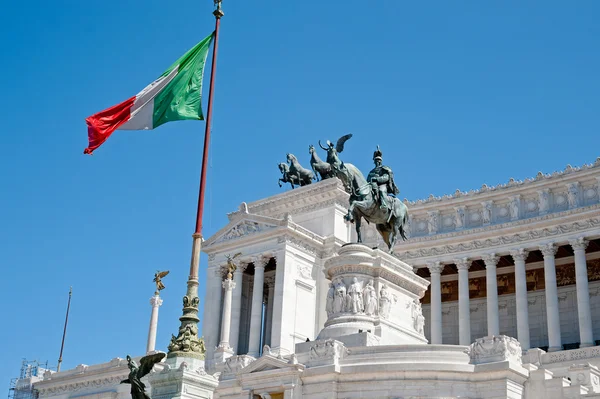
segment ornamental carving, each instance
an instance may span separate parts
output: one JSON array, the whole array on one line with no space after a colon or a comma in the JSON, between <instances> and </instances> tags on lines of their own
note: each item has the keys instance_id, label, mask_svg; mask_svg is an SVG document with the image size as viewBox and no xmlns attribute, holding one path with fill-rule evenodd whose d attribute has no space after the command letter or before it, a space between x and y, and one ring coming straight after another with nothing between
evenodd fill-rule
<instances>
[{"instance_id":1,"label":"ornamental carving","mask_svg":"<svg viewBox=\"0 0 600 399\"><path fill-rule=\"evenodd\" d=\"M236 239L248 235L256 233L274 228L274 226L269 226L264 224L260 224L253 221L245 220L239 224L234 226L216 242L221 242Z\"/></svg>"},{"instance_id":2,"label":"ornamental carving","mask_svg":"<svg viewBox=\"0 0 600 399\"><path fill-rule=\"evenodd\" d=\"M480 364L504 361L514 361L521 364L522 349L517 339L502 335L490 336L477 339L474 343L469 346L468 352L470 355L472 364Z\"/></svg>"},{"instance_id":3,"label":"ornamental carving","mask_svg":"<svg viewBox=\"0 0 600 399\"><path fill-rule=\"evenodd\" d=\"M510 198L509 207L510 216L511 220L515 220L519 219L520 201L520 195L515 195L517 196L513 196Z\"/></svg>"},{"instance_id":4,"label":"ornamental carving","mask_svg":"<svg viewBox=\"0 0 600 399\"><path fill-rule=\"evenodd\" d=\"M439 226L439 211L432 211L428 212L428 218L427 223L428 231L429 235L437 233Z\"/></svg>"},{"instance_id":5,"label":"ornamental carving","mask_svg":"<svg viewBox=\"0 0 600 399\"><path fill-rule=\"evenodd\" d=\"M455 227L458 229L464 228L465 224L465 208L466 207L462 206L460 207L456 207L455 210Z\"/></svg>"},{"instance_id":6,"label":"ornamental carving","mask_svg":"<svg viewBox=\"0 0 600 399\"><path fill-rule=\"evenodd\" d=\"M575 208L579 206L579 184L578 182L574 182L567 185L567 197L569 209L571 209Z\"/></svg>"},{"instance_id":7,"label":"ornamental carving","mask_svg":"<svg viewBox=\"0 0 600 399\"><path fill-rule=\"evenodd\" d=\"M332 339L327 339L329 340L319 341L310 347L309 354L310 361L333 360L333 362L337 362L338 360L346 355L348 351L341 343Z\"/></svg>"},{"instance_id":8,"label":"ornamental carving","mask_svg":"<svg viewBox=\"0 0 600 399\"><path fill-rule=\"evenodd\" d=\"M493 201L486 201L482 203L483 210L482 211L482 221L483 225L487 225L491 224L492 217L492 213Z\"/></svg>"},{"instance_id":9,"label":"ornamental carving","mask_svg":"<svg viewBox=\"0 0 600 399\"><path fill-rule=\"evenodd\" d=\"M385 284L383 284L380 293L380 300L379 304L380 308L380 316L385 319L389 317L391 309L397 301L397 297L389 292Z\"/></svg>"},{"instance_id":10,"label":"ornamental carving","mask_svg":"<svg viewBox=\"0 0 600 399\"><path fill-rule=\"evenodd\" d=\"M291 245L295 247L313 255L317 255L319 251L313 246L304 241L289 235L285 235L278 238L278 244L286 243Z\"/></svg>"},{"instance_id":11,"label":"ornamental carving","mask_svg":"<svg viewBox=\"0 0 600 399\"><path fill-rule=\"evenodd\" d=\"M358 278L354 277L350 285L346 286L341 278L336 278L330 284L326 300L326 311L329 317L342 313L359 314L365 314L369 316L375 316L379 310L379 305L376 291L373 285L373 280L371 279L366 282L366 284L359 282Z\"/></svg>"},{"instance_id":12,"label":"ornamental carving","mask_svg":"<svg viewBox=\"0 0 600 399\"><path fill-rule=\"evenodd\" d=\"M427 198L414 201L409 201L405 199L404 202L407 205L418 205L449 200L467 196L475 196L482 193L486 193L492 191L498 191L509 188L527 185L536 182L553 179L569 174L587 170L598 167L600 166L600 157L592 164L585 164L580 167L572 167L568 165L563 171L556 171L550 174L545 174L540 172L533 178L529 178L522 180L509 179L507 183L494 186L488 186L484 184L481 188L464 192L457 189L453 195L435 196L431 195Z\"/></svg>"},{"instance_id":13,"label":"ornamental carving","mask_svg":"<svg viewBox=\"0 0 600 399\"><path fill-rule=\"evenodd\" d=\"M233 373L233 374L237 373L257 359L253 357L248 355L236 355L238 356L233 356L227 359L225 363L225 370L224 368L225 373Z\"/></svg>"},{"instance_id":14,"label":"ornamental carving","mask_svg":"<svg viewBox=\"0 0 600 399\"><path fill-rule=\"evenodd\" d=\"M42 388L38 391L40 397L53 396L69 392L76 392L90 389L94 389L109 387L114 387L119 385L121 381L127 378L128 372L126 369L121 375L85 381L76 383L72 383L46 388Z\"/></svg>"},{"instance_id":15,"label":"ornamental carving","mask_svg":"<svg viewBox=\"0 0 600 399\"><path fill-rule=\"evenodd\" d=\"M582 231L600 226L600 217L568 224L564 224L538 230L532 230L512 235L502 236L492 238L484 240L475 240L455 245L446 245L439 247L430 247L407 251L397 255L401 259L405 260L452 254L456 253L525 242L559 235ZM476 228L475 230L450 233L447 236L452 237L479 232ZM430 241L432 237L412 238L412 242ZM502 228L504 225L497 225L490 228L493 229ZM532 219L526 221L519 221L525 223L530 223ZM481 232L487 229L480 229ZM442 238L437 236L436 239Z\"/></svg>"}]
</instances>

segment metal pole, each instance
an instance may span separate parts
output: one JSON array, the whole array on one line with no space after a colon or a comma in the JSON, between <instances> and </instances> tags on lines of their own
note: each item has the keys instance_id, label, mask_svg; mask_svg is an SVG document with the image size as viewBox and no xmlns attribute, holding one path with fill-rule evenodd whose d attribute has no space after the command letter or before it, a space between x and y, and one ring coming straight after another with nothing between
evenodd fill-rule
<instances>
[{"instance_id":1,"label":"metal pole","mask_svg":"<svg viewBox=\"0 0 600 399\"><path fill-rule=\"evenodd\" d=\"M212 110L217 57L220 20L224 15L221 9L221 0L214 0L215 8L213 14L216 20L209 90L209 96L207 110L203 153L195 231L193 235L193 242L189 276L187 284L187 291L183 301L183 314L180 318L181 323L177 337L172 338L169 348L168 357L180 356L189 356L204 359L205 348L203 340L198 337L197 323L199 322L198 313L199 300L198 295L198 278L202 237L202 226L207 169L212 117ZM185 335L191 343L183 345L183 339Z\"/></svg>"},{"instance_id":2,"label":"metal pole","mask_svg":"<svg viewBox=\"0 0 600 399\"><path fill-rule=\"evenodd\" d=\"M68 322L69 313L72 294L72 287L70 287L68 303L65 320L63 333L59 359L58 358L57 372L60 372L61 362L62 364L62 358L65 340Z\"/></svg>"}]
</instances>

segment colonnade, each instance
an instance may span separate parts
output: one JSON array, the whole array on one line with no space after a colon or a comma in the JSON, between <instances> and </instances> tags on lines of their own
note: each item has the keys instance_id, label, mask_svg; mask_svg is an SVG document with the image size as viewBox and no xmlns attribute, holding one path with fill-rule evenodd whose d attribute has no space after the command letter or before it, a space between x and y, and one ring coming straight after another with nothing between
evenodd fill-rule
<instances>
[{"instance_id":1,"label":"colonnade","mask_svg":"<svg viewBox=\"0 0 600 399\"><path fill-rule=\"evenodd\" d=\"M555 243L546 243L532 248L518 248L508 251L514 262L517 327L517 337L523 350L530 349L529 321L525 261L530 250L540 250L544 259L545 290L549 351L557 351L562 349L556 274L555 257L558 247ZM442 344L442 317L441 274L446 264L456 264L458 271L459 303L459 345L471 345L470 327L469 282L468 271L474 259L461 258L447 261L437 261L426 263L431 275L431 344ZM588 284L587 265L585 252L588 242L583 236L568 240L574 251L577 303L580 337L580 347L594 346ZM497 274L497 265L500 257L494 252L479 257L484 260L486 271L487 307L487 335L499 335L499 320Z\"/></svg>"},{"instance_id":2,"label":"colonnade","mask_svg":"<svg viewBox=\"0 0 600 399\"><path fill-rule=\"evenodd\" d=\"M237 352L240 344L240 332L243 327L241 323L243 274L250 264L254 264L254 276L251 305L248 344L248 355L256 357L260 354L261 343L270 339L270 327L273 321L268 317L264 326L264 336L260 336L263 332L263 303L267 304L266 315L271 315L273 311L274 283L275 279L271 276L265 278L265 268L269 263L271 256L267 255L259 257L253 257L241 262L234 273L232 279L228 279L225 273L217 272L221 278L225 275L222 281L223 293L223 302L219 345L216 351L227 350L231 353ZM265 284L267 289L265 294ZM220 270L226 267L224 265Z\"/></svg>"}]
</instances>

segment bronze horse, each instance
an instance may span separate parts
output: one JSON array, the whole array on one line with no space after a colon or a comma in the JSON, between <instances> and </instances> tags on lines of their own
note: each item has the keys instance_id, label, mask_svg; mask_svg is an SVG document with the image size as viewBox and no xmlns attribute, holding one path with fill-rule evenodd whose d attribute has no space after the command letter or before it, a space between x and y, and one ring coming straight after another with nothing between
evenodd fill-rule
<instances>
[{"instance_id":1,"label":"bronze horse","mask_svg":"<svg viewBox=\"0 0 600 399\"><path fill-rule=\"evenodd\" d=\"M362 217L366 219L368 223L374 223L381 236L388 247L390 254L393 254L393 249L399 235L403 240L407 239L405 231L408 221L408 210L405 204L397 198L390 196L388 200L389 209L381 209L376 199L377 187L366 181L360 170L353 165L348 163L342 163L337 159L337 163L341 165L341 169L336 170L338 176L342 181L350 193L348 214L344 218L356 225L357 238L357 242L362 243L361 228ZM337 158L337 153L333 156Z\"/></svg>"},{"instance_id":2,"label":"bronze horse","mask_svg":"<svg viewBox=\"0 0 600 399\"><path fill-rule=\"evenodd\" d=\"M289 175L298 177L300 186L311 184L313 179L317 179L316 178L313 172L301 166L294 154L287 153L287 160L290 165L289 168Z\"/></svg>"}]
</instances>

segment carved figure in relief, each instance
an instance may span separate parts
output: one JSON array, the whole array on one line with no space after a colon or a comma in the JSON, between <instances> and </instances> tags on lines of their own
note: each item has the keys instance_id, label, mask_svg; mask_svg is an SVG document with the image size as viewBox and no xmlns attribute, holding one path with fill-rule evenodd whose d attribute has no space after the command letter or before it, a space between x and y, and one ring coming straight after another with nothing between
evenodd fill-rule
<instances>
[{"instance_id":1,"label":"carved figure in relief","mask_svg":"<svg viewBox=\"0 0 600 399\"><path fill-rule=\"evenodd\" d=\"M424 327L425 319L422 313L422 308L420 303L418 299L414 299L412 303L412 308L413 326L416 331L420 334L424 334Z\"/></svg>"},{"instance_id":2,"label":"carved figure in relief","mask_svg":"<svg viewBox=\"0 0 600 399\"><path fill-rule=\"evenodd\" d=\"M570 209L578 206L578 189L577 184L573 183L569 184L567 194L568 201L569 207Z\"/></svg>"},{"instance_id":3,"label":"carved figure in relief","mask_svg":"<svg viewBox=\"0 0 600 399\"><path fill-rule=\"evenodd\" d=\"M438 216L437 212L430 212L428 216L428 232L431 234L436 233L438 229Z\"/></svg>"},{"instance_id":4,"label":"carved figure in relief","mask_svg":"<svg viewBox=\"0 0 600 399\"><path fill-rule=\"evenodd\" d=\"M333 303L333 313L335 314L343 312L345 310L346 296L346 288L342 281L338 280L335 284L335 297Z\"/></svg>"},{"instance_id":5,"label":"carved figure in relief","mask_svg":"<svg viewBox=\"0 0 600 399\"><path fill-rule=\"evenodd\" d=\"M140 365L138 366L136 362L128 355L126 357L130 371L127 379L120 382L122 384L126 383L131 385L131 395L132 399L151 399L149 395L145 391L145 384L140 380L146 375L151 372L152 369L155 364L160 362L167 354L160 352L145 356L140 359Z\"/></svg>"},{"instance_id":6,"label":"carved figure in relief","mask_svg":"<svg viewBox=\"0 0 600 399\"><path fill-rule=\"evenodd\" d=\"M353 313L363 313L364 309L361 285L356 277L352 278L352 283L348 289L348 304L347 311Z\"/></svg>"},{"instance_id":7,"label":"carved figure in relief","mask_svg":"<svg viewBox=\"0 0 600 399\"><path fill-rule=\"evenodd\" d=\"M483 205L482 218L483 224L490 224L491 222L492 208L492 203L490 202L485 202L481 205Z\"/></svg>"},{"instance_id":8,"label":"carved figure in relief","mask_svg":"<svg viewBox=\"0 0 600 399\"><path fill-rule=\"evenodd\" d=\"M517 197L513 197L510 202L509 207L511 220L515 220L519 218L519 211L520 199Z\"/></svg>"},{"instance_id":9,"label":"carved figure in relief","mask_svg":"<svg viewBox=\"0 0 600 399\"><path fill-rule=\"evenodd\" d=\"M387 288L385 284L383 284L381 289L380 292L380 316L383 318L387 319L389 316L390 311L392 303L392 299L393 299Z\"/></svg>"},{"instance_id":10,"label":"carved figure in relief","mask_svg":"<svg viewBox=\"0 0 600 399\"><path fill-rule=\"evenodd\" d=\"M455 225L457 229L463 228L465 224L465 209L462 207L457 207L456 210Z\"/></svg>"},{"instance_id":11,"label":"carved figure in relief","mask_svg":"<svg viewBox=\"0 0 600 399\"><path fill-rule=\"evenodd\" d=\"M327 294L326 305L326 312L329 318L334 312L334 308L335 290L334 285L335 284L331 283L329 285L329 289Z\"/></svg>"},{"instance_id":12,"label":"carved figure in relief","mask_svg":"<svg viewBox=\"0 0 600 399\"><path fill-rule=\"evenodd\" d=\"M548 211L549 209L549 194L548 190L541 190L539 191L538 192L538 204L540 213L544 213Z\"/></svg>"},{"instance_id":13,"label":"carved figure in relief","mask_svg":"<svg viewBox=\"0 0 600 399\"><path fill-rule=\"evenodd\" d=\"M365 287L363 291L364 312L368 315L375 315L378 310L378 303L376 290L373 286L373 280L370 280Z\"/></svg>"}]
</instances>

